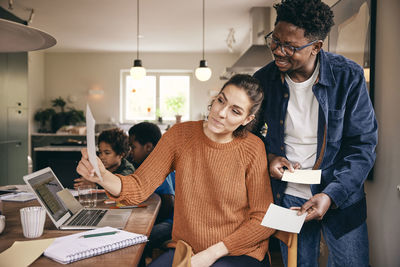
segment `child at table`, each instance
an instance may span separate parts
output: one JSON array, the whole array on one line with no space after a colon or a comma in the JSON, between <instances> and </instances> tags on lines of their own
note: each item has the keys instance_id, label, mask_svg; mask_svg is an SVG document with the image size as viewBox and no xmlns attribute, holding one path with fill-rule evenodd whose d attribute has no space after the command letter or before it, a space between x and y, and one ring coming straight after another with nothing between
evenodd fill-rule
<instances>
[{"instance_id":1,"label":"child at table","mask_svg":"<svg viewBox=\"0 0 400 267\"><path fill-rule=\"evenodd\" d=\"M116 174L127 175L132 174L135 170L134 166L124 157L128 156L130 148L129 145L129 137L122 129L118 128L112 128L101 132L98 138L98 156L106 169L112 173ZM90 182L82 178L78 178L74 180L74 188L77 189L79 185L86 184L90 184Z\"/></svg>"},{"instance_id":2,"label":"child at table","mask_svg":"<svg viewBox=\"0 0 400 267\"><path fill-rule=\"evenodd\" d=\"M263 99L263 94L257 80L248 75L236 75L227 81L218 94L209 106L208 120L180 123L175 125L165 133L153 151L141 165L134 174L127 176L115 175L105 169L98 159L103 182L96 176L88 158L86 149L82 149L82 158L76 170L87 180L101 184L108 192L110 198L130 204L136 204L145 200L163 181L172 170L176 170L175 176L176 180L174 224L172 234L172 241L183 240L191 246L195 254L191 259L192 266L269 266L268 252L268 238L273 234L274 230L260 225L262 219L272 201L272 195L267 165L265 148L261 140L249 132ZM171 266L175 250L171 249L152 262L150 266Z\"/></svg>"}]
</instances>

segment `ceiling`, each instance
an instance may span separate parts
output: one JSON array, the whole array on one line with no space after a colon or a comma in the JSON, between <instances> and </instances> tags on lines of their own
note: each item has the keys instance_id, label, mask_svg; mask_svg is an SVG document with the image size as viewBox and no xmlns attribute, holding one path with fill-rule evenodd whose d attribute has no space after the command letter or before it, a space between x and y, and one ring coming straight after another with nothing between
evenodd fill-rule
<instances>
[{"instance_id":1,"label":"ceiling","mask_svg":"<svg viewBox=\"0 0 400 267\"><path fill-rule=\"evenodd\" d=\"M13 0L13 10L8 10L24 20L28 20L31 9L34 9L34 17L30 26L43 30L57 39L57 45L45 51L48 52L75 52L100 51L129 52L136 51L136 0ZM140 0L140 36L140 52L202 52L202 0ZM206 0L205 17L205 46L206 52L228 52L226 41L230 28L234 29L236 42L233 46L235 52L242 52L248 42L248 34L250 30L250 8L257 6L272 6L274 0ZM7 9L9 0L0 0L0 6Z\"/></svg>"}]
</instances>

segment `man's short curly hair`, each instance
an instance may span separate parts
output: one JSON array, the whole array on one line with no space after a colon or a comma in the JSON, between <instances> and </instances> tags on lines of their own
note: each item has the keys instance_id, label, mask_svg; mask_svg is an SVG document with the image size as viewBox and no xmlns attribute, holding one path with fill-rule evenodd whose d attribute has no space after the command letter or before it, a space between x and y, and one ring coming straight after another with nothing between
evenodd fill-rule
<instances>
[{"instance_id":1,"label":"man's short curly hair","mask_svg":"<svg viewBox=\"0 0 400 267\"><path fill-rule=\"evenodd\" d=\"M100 142L104 142L110 145L115 153L118 155L127 156L129 152L130 149L129 144L129 138L127 134L122 129L118 128L113 128L111 129L105 130L101 132L98 138L98 144L100 144Z\"/></svg>"},{"instance_id":2,"label":"man's short curly hair","mask_svg":"<svg viewBox=\"0 0 400 267\"><path fill-rule=\"evenodd\" d=\"M334 24L333 18L334 16L332 11L328 5L318 0L281 0L283 2L273 5L277 12L277 15L275 25L280 21L285 21L305 30L304 36L310 40L310 41L314 39L324 40Z\"/></svg>"}]
</instances>

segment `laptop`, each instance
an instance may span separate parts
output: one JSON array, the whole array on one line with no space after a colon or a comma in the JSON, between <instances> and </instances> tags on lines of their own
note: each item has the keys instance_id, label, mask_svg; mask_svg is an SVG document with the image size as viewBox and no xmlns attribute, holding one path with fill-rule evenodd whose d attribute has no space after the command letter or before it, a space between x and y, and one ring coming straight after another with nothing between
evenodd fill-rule
<instances>
[{"instance_id":1,"label":"laptop","mask_svg":"<svg viewBox=\"0 0 400 267\"><path fill-rule=\"evenodd\" d=\"M84 208L72 195L68 190L64 188L50 167L45 168L24 176L23 178L26 184L32 189L41 205L46 211L51 220L58 229L70 230L93 229L108 226L121 229L125 227L132 210L105 209L93 208Z\"/></svg>"}]
</instances>

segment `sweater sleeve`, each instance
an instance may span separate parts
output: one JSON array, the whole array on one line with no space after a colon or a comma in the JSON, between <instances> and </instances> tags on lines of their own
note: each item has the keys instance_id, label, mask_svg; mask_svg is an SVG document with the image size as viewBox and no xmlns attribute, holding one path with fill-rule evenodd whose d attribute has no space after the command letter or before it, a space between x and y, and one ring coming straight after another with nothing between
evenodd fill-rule
<instances>
[{"instance_id":1,"label":"sweater sleeve","mask_svg":"<svg viewBox=\"0 0 400 267\"><path fill-rule=\"evenodd\" d=\"M273 234L275 230L261 225L261 222L270 204L273 203L273 199L269 175L268 173L267 160L264 146L261 141L256 143L255 148L252 149L256 151L253 159L249 160L246 175L246 183L249 205L248 216L248 220L242 224L231 234L222 240L226 247L228 248L229 254L233 256L246 254L260 242L268 238Z\"/></svg>"},{"instance_id":2,"label":"sweater sleeve","mask_svg":"<svg viewBox=\"0 0 400 267\"><path fill-rule=\"evenodd\" d=\"M175 141L179 136L177 127L173 127L164 134L154 149L146 159L133 174L127 176L117 175L120 178L122 186L119 197L115 197L107 193L110 199L118 201L124 204L133 205L143 202L154 192L157 187L161 185L170 172L174 171L174 161L176 156Z\"/></svg>"}]
</instances>

